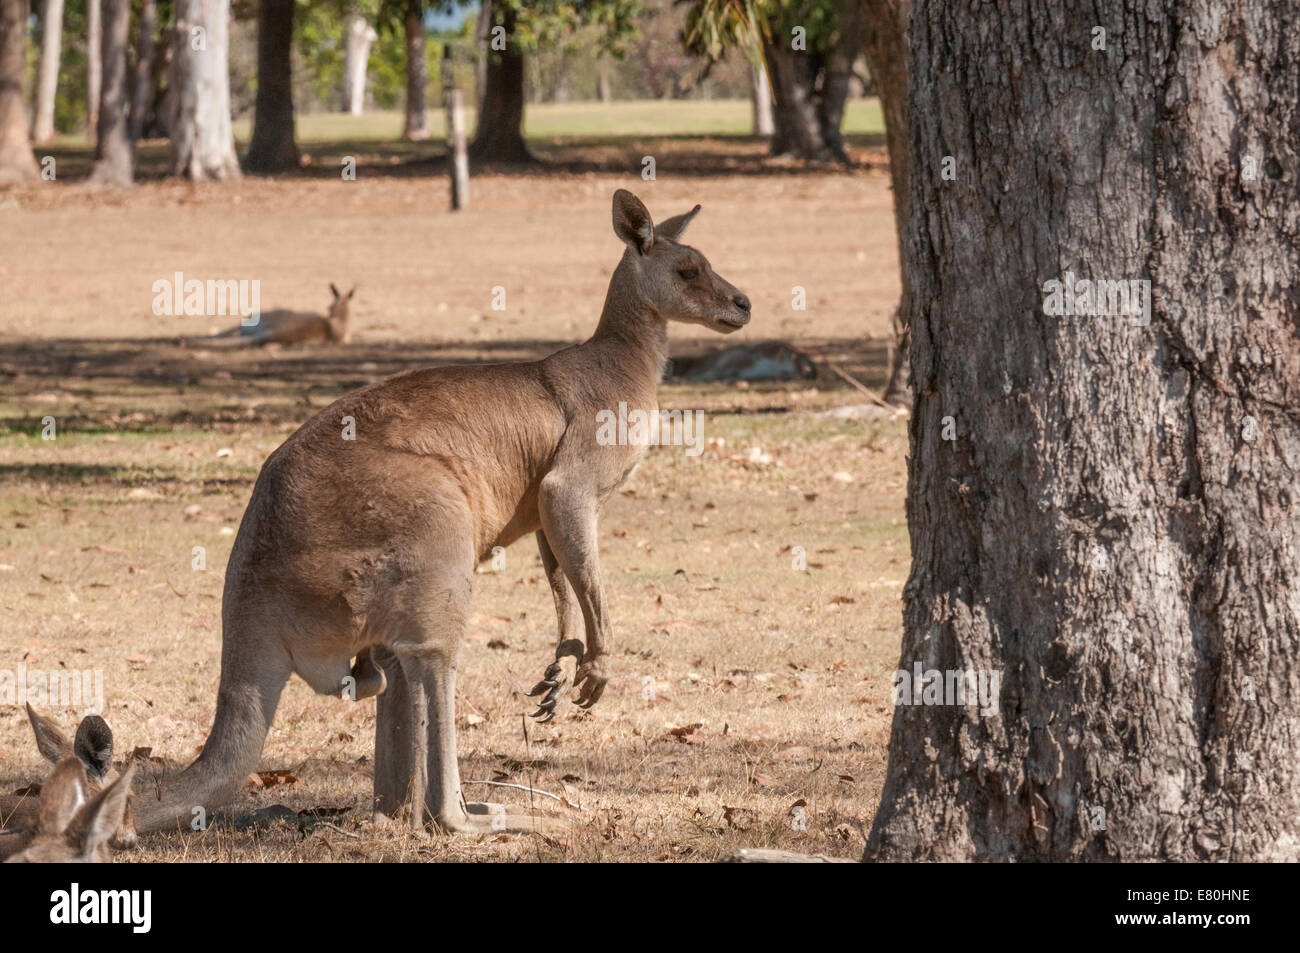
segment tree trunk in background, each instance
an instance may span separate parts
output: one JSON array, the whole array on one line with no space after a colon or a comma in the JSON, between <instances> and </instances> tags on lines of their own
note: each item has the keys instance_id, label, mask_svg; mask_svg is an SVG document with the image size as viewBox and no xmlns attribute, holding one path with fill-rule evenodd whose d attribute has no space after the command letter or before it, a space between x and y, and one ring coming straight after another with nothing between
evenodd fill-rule
<instances>
[{"instance_id":1,"label":"tree trunk in background","mask_svg":"<svg viewBox=\"0 0 1300 953\"><path fill-rule=\"evenodd\" d=\"M843 163L850 161L844 146L841 129L844 112L854 74L853 67L862 46L863 20L863 5L861 0L855 0L840 7L837 28L837 38L825 58L822 80L817 99L817 113L822 139L833 158Z\"/></svg>"},{"instance_id":2,"label":"tree trunk in background","mask_svg":"<svg viewBox=\"0 0 1300 953\"><path fill-rule=\"evenodd\" d=\"M353 15L346 26L343 111L359 117L364 111L369 56L372 44L377 38L377 33L363 16Z\"/></svg>"},{"instance_id":3,"label":"tree trunk in background","mask_svg":"<svg viewBox=\"0 0 1300 953\"><path fill-rule=\"evenodd\" d=\"M908 168L907 61L908 50L907 31L913 0L864 0L863 51L880 100L884 119L894 205L894 218L898 242L900 266L906 261L905 239L909 189ZM893 321L894 339L884 401L901 406L911 406L909 342L907 317L911 312L911 291L908 268L901 267L902 293Z\"/></svg>"},{"instance_id":4,"label":"tree trunk in background","mask_svg":"<svg viewBox=\"0 0 1300 953\"><path fill-rule=\"evenodd\" d=\"M37 177L38 170L28 136L28 125L23 90L25 74L26 30L30 11L27 0L0 0L0 185L6 185Z\"/></svg>"},{"instance_id":5,"label":"tree trunk in background","mask_svg":"<svg viewBox=\"0 0 1300 953\"><path fill-rule=\"evenodd\" d=\"M60 66L64 0L44 0L41 17L42 38L31 140L37 144L45 144L54 138L55 104Z\"/></svg>"},{"instance_id":6,"label":"tree trunk in background","mask_svg":"<svg viewBox=\"0 0 1300 953\"><path fill-rule=\"evenodd\" d=\"M1257 0L1245 17L1234 0L1187 0L1175 6L1125 0L1111 4L1104 50L1091 49L1098 12L1060 0L1010 0L987 5L915 0L909 69L912 126L908 256L914 410L910 426L909 515L913 565L906 587L901 669L1001 671L1000 700L989 718L955 705L897 705L886 782L865 856L885 860L1296 861L1300 856L1300 427L1300 300L1295 295L1300 218L1290 213L1300 172L1294 132L1300 125L1300 21L1292 0ZM1045 300L1067 272L1081 280L1149 280L1155 297L1149 327L1130 317L1048 316ZM1092 293L1076 285L1072 299L1086 311ZM940 178L948 154L955 158L955 181Z\"/></svg>"},{"instance_id":7,"label":"tree trunk in background","mask_svg":"<svg viewBox=\"0 0 1300 953\"><path fill-rule=\"evenodd\" d=\"M610 77L610 66L607 59L602 58L598 66L597 81L597 98L600 103L607 104L613 101Z\"/></svg>"},{"instance_id":8,"label":"tree trunk in background","mask_svg":"<svg viewBox=\"0 0 1300 953\"><path fill-rule=\"evenodd\" d=\"M427 67L425 26L423 16L423 6L420 0L409 0L405 16L406 92L406 109L404 135L407 140L416 141L428 139L430 134L426 105Z\"/></svg>"},{"instance_id":9,"label":"tree trunk in background","mask_svg":"<svg viewBox=\"0 0 1300 953\"><path fill-rule=\"evenodd\" d=\"M128 117L127 50L129 37L131 7L130 0L107 0L103 33L102 58L104 67L102 96L100 105L96 155L89 181L102 184L131 185L133 178L133 145L128 133Z\"/></svg>"},{"instance_id":10,"label":"tree trunk in background","mask_svg":"<svg viewBox=\"0 0 1300 953\"><path fill-rule=\"evenodd\" d=\"M506 47L504 51L494 51L488 46L485 88L474 139L470 147L471 158L478 162L520 163L534 161L523 137L525 59L515 40L515 16L512 8L504 5L501 25L505 27Z\"/></svg>"},{"instance_id":11,"label":"tree trunk in background","mask_svg":"<svg viewBox=\"0 0 1300 953\"><path fill-rule=\"evenodd\" d=\"M157 25L156 0L141 0L137 56L132 83L130 120L128 134L133 145L141 138L154 95L153 77L154 37Z\"/></svg>"},{"instance_id":12,"label":"tree trunk in background","mask_svg":"<svg viewBox=\"0 0 1300 953\"><path fill-rule=\"evenodd\" d=\"M291 59L295 0L260 0L258 16L258 85L256 94L254 128L245 164L248 171L262 173L276 173L299 168L300 158L295 139Z\"/></svg>"},{"instance_id":13,"label":"tree trunk in background","mask_svg":"<svg viewBox=\"0 0 1300 953\"><path fill-rule=\"evenodd\" d=\"M490 36L490 31L493 25L491 0L481 0L475 31L476 41L481 54L476 58L475 67L476 94L475 103L476 109L481 113L482 105L487 86L487 69L488 47Z\"/></svg>"},{"instance_id":14,"label":"tree trunk in background","mask_svg":"<svg viewBox=\"0 0 1300 953\"><path fill-rule=\"evenodd\" d=\"M102 0L86 0L87 30L86 58L87 78L87 137L92 139L97 136L98 124L98 113L102 89L102 65L101 58L102 36Z\"/></svg>"},{"instance_id":15,"label":"tree trunk in background","mask_svg":"<svg viewBox=\"0 0 1300 953\"><path fill-rule=\"evenodd\" d=\"M814 57L806 52L791 50L788 38L777 37L775 42L767 38L763 40L764 55L772 87L775 127L771 149L772 155L789 155L797 158L829 162L833 157L830 149L823 139L814 90L818 69Z\"/></svg>"},{"instance_id":16,"label":"tree trunk in background","mask_svg":"<svg viewBox=\"0 0 1300 953\"><path fill-rule=\"evenodd\" d=\"M239 179L241 175L231 124L228 58L229 0L176 0L171 79L172 114L169 121L171 147L169 174L186 177L194 181Z\"/></svg>"},{"instance_id":17,"label":"tree trunk in background","mask_svg":"<svg viewBox=\"0 0 1300 953\"><path fill-rule=\"evenodd\" d=\"M771 92L765 66L760 62L750 64L751 94L752 135L760 137L771 137L774 133L774 127Z\"/></svg>"}]
</instances>

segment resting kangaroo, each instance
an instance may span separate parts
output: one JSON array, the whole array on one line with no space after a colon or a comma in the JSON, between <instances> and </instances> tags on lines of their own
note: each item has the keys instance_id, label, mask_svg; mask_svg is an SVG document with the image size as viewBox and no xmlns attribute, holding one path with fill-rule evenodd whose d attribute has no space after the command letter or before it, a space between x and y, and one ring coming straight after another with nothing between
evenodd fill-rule
<instances>
[{"instance_id":1,"label":"resting kangaroo","mask_svg":"<svg viewBox=\"0 0 1300 953\"><path fill-rule=\"evenodd\" d=\"M333 297L333 302L326 316L303 312L276 310L261 314L258 323L246 326L242 324L215 335L185 339L185 344L193 346L219 346L234 347L282 344L346 343L349 336L349 307L356 287L343 296L332 282L329 287Z\"/></svg>"},{"instance_id":2,"label":"resting kangaroo","mask_svg":"<svg viewBox=\"0 0 1300 953\"><path fill-rule=\"evenodd\" d=\"M110 860L108 842L121 825L130 794L135 764L130 764L114 782L96 793L89 793L85 768L77 757L70 756L59 763L42 786L38 818L30 840L24 848L6 859L6 863L106 862Z\"/></svg>"},{"instance_id":3,"label":"resting kangaroo","mask_svg":"<svg viewBox=\"0 0 1300 953\"><path fill-rule=\"evenodd\" d=\"M52 764L57 765L70 757L76 757L82 764L85 771L89 796L97 794L106 781L112 758L114 740L112 730L102 718L96 715L88 715L79 723L74 739L70 741L52 721L40 715L28 703L26 707L39 752ZM33 828L39 808L36 797L0 796L0 828ZM121 828L114 833L111 846L118 850L135 846L136 838L129 802L125 809Z\"/></svg>"},{"instance_id":4,"label":"resting kangaroo","mask_svg":"<svg viewBox=\"0 0 1300 953\"><path fill-rule=\"evenodd\" d=\"M139 832L188 826L194 806L213 808L232 797L258 760L284 684L294 671L320 694L378 695L373 809L377 820L409 811L408 823L420 830L427 815L445 831L529 830L537 825L532 817L508 817L498 805L467 804L460 794L454 714L457 661L468 619L475 565L497 547L534 532L555 600L560 635L554 662L530 694L544 696L535 715L549 721L564 696L589 708L605 691L610 635L598 564L597 517L601 505L625 480L646 448L598 443L597 412L626 405L657 413L657 389L667 358L667 322L679 320L729 334L750 321L750 299L714 273L704 255L678 241L699 207L655 226L642 202L620 189L613 199L613 229L627 247L612 277L598 326L589 340L533 363L434 367L403 373L344 397L309 420L267 459L256 483L229 560L224 590L222 666L214 724L200 757L157 795L134 804Z\"/></svg>"}]
</instances>

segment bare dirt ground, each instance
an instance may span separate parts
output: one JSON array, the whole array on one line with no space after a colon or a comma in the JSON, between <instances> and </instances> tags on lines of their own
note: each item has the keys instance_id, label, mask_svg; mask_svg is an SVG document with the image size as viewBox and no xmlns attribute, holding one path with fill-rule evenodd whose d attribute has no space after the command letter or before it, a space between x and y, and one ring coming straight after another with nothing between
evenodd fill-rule
<instances>
[{"instance_id":1,"label":"bare dirt ground","mask_svg":"<svg viewBox=\"0 0 1300 953\"><path fill-rule=\"evenodd\" d=\"M670 142L660 147L656 182L617 169L645 147L565 152L559 169L475 178L471 212L449 214L445 179L414 163L395 172L364 156L355 183L328 174L200 187L153 181L129 191L92 192L67 183L0 194L0 228L8 237L0 270L0 670L100 670L120 756L148 746L157 773L191 761L211 724L219 666L222 571L255 476L266 455L306 418L346 390L404 368L442 361L532 359L588 335L621 250L610 229L611 191L631 187L660 218L703 204L688 239L755 302L753 324L726 344L778 338L805 347L874 388L883 384L886 328L899 291L888 179L882 164L846 173L783 169L731 151L709 174L675 174ZM658 447L601 519L602 565L617 639L610 691L589 714L572 708L546 727L526 722L528 689L553 653L554 607L532 542L511 546L500 569L482 566L457 697L463 778L532 786L565 799L532 796L537 811L573 819L571 835L421 840L369 824L374 705L316 696L297 679L286 690L260 766L285 782L248 788L236 812L282 803L302 814L261 831L221 827L185 837L153 838L118 860L401 860L442 859L710 860L742 845L857 856L882 783L908 548L904 512L906 423L873 409L842 418L825 413L865 400L837 376L789 384L663 386L663 407L706 411L703 455ZM187 277L260 279L263 307L325 308L328 282L358 283L352 345L226 354L175 347L173 340L231 322L152 314L153 282L181 271ZM45 775L21 708L0 705L0 790L8 793ZM527 806L531 795L513 788L466 784L466 796ZM720 346L720 339L676 329L674 354ZM44 706L70 729L79 709ZM313 168L329 168L343 147L313 157ZM493 286L506 289L507 310L491 310ZM57 440L41 439L43 417L56 418ZM806 289L807 311L792 309L793 287ZM206 570L193 569L194 547L204 547Z\"/></svg>"}]
</instances>

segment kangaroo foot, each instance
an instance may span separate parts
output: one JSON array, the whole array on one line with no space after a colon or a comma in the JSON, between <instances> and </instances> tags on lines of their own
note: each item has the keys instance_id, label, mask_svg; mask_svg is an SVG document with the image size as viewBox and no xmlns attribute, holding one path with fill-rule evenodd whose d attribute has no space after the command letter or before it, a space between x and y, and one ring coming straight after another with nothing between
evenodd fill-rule
<instances>
[{"instance_id":1,"label":"kangaroo foot","mask_svg":"<svg viewBox=\"0 0 1300 953\"><path fill-rule=\"evenodd\" d=\"M458 812L448 817L440 818L437 823L444 832L456 834L490 834L508 832L562 833L572 829L571 823L565 819L538 815L514 814L508 813L504 805L496 803L471 802L464 805L464 813Z\"/></svg>"}]
</instances>

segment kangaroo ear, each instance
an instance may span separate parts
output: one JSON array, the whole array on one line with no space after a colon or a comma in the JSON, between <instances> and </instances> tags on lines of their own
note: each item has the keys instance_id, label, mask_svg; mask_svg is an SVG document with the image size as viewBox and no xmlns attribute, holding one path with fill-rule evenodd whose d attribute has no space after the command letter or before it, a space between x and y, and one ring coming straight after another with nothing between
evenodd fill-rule
<instances>
[{"instance_id":1,"label":"kangaroo ear","mask_svg":"<svg viewBox=\"0 0 1300 953\"><path fill-rule=\"evenodd\" d=\"M56 765L75 753L73 746L54 723L39 715L28 702L26 707L29 719L34 732L38 749L45 759Z\"/></svg>"},{"instance_id":2,"label":"kangaroo ear","mask_svg":"<svg viewBox=\"0 0 1300 953\"><path fill-rule=\"evenodd\" d=\"M42 786L37 828L42 833L62 833L67 829L85 800L86 784L84 767L76 757L69 757L60 762Z\"/></svg>"},{"instance_id":3,"label":"kangaroo ear","mask_svg":"<svg viewBox=\"0 0 1300 953\"><path fill-rule=\"evenodd\" d=\"M665 238L672 241L678 241L688 225L701 210L701 206L697 204L691 211L673 217L658 224L654 230L655 238Z\"/></svg>"},{"instance_id":4,"label":"kangaroo ear","mask_svg":"<svg viewBox=\"0 0 1300 953\"><path fill-rule=\"evenodd\" d=\"M121 828L131 791L131 783L136 766L133 761L113 783L101 791L78 811L67 832L68 839L79 851L83 857L92 853L109 840Z\"/></svg>"},{"instance_id":5,"label":"kangaroo ear","mask_svg":"<svg viewBox=\"0 0 1300 953\"><path fill-rule=\"evenodd\" d=\"M90 715L83 719L78 728L74 741L74 753L86 768L90 776L102 781L106 774L111 762L113 750L113 733L103 718L97 715Z\"/></svg>"},{"instance_id":6,"label":"kangaroo ear","mask_svg":"<svg viewBox=\"0 0 1300 953\"><path fill-rule=\"evenodd\" d=\"M346 296L347 300L351 300L359 286L355 285L351 289Z\"/></svg>"},{"instance_id":7,"label":"kangaroo ear","mask_svg":"<svg viewBox=\"0 0 1300 953\"><path fill-rule=\"evenodd\" d=\"M336 301L342 298L342 296L335 285L331 282L329 286L333 296Z\"/></svg>"},{"instance_id":8,"label":"kangaroo ear","mask_svg":"<svg viewBox=\"0 0 1300 953\"><path fill-rule=\"evenodd\" d=\"M620 189L615 192L613 199L613 224L616 235L630 247L640 254L646 254L653 244L655 233L654 226L650 214L644 205L635 195L624 189Z\"/></svg>"}]
</instances>

